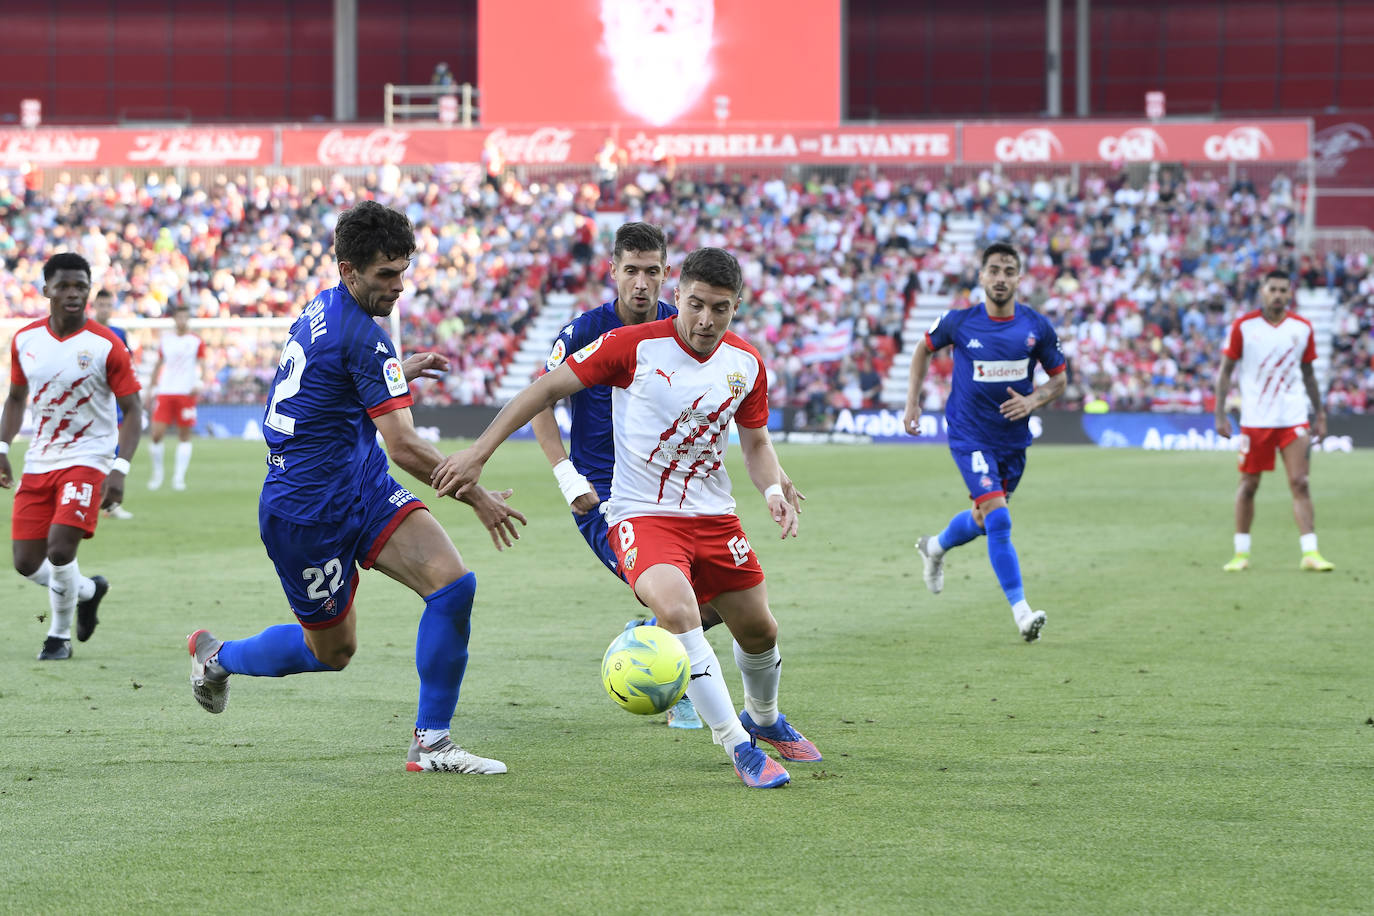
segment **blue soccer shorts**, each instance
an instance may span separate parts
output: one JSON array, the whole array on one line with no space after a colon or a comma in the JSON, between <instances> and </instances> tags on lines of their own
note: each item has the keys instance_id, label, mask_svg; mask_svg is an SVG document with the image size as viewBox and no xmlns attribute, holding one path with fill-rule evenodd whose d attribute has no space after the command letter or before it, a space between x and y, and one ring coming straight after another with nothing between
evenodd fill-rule
<instances>
[{"instance_id":1,"label":"blue soccer shorts","mask_svg":"<svg viewBox=\"0 0 1374 916\"><path fill-rule=\"evenodd\" d=\"M963 449L951 446L951 455L966 484L970 497L976 505L997 497L1009 498L1018 485L1025 468L1026 452L1024 448L995 448Z\"/></svg>"},{"instance_id":2,"label":"blue soccer shorts","mask_svg":"<svg viewBox=\"0 0 1374 916\"><path fill-rule=\"evenodd\" d=\"M596 480L591 482L602 502L590 511L582 515L572 514L573 520L588 545L610 572L619 578L624 579L618 560L609 542L607 522L603 513L610 495L610 480Z\"/></svg>"},{"instance_id":3,"label":"blue soccer shorts","mask_svg":"<svg viewBox=\"0 0 1374 916\"><path fill-rule=\"evenodd\" d=\"M304 523L272 515L266 507L260 506L260 536L275 567L291 609L302 626L308 629L324 629L338 624L350 613L359 580L358 568L370 568L394 531L410 512L426 508L418 498L388 475L356 504L348 516L338 522L314 522Z\"/></svg>"}]
</instances>

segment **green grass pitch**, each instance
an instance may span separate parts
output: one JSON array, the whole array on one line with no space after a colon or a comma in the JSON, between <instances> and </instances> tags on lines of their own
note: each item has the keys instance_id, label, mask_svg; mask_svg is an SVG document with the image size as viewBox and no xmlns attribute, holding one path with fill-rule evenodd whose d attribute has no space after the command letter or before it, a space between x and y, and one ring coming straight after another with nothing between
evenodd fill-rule
<instances>
[{"instance_id":1,"label":"green grass pitch","mask_svg":"<svg viewBox=\"0 0 1374 916\"><path fill-rule=\"evenodd\" d=\"M1040 643L1021 643L979 541L949 555L944 595L927 595L912 545L967 502L943 447L779 446L784 464L806 495L800 539L783 543L734 456L741 517L766 570L785 663L780 705L826 755L819 765L790 765L793 783L780 791L746 791L706 732L682 732L617 709L599 685L600 654L639 605L595 561L574 530L548 468L533 442L504 445L483 476L487 486L511 486L530 523L517 547L498 554L465 506L430 501L480 579L468 672L454 727L459 743L510 765L504 777L409 774L402 769L417 691L412 648L421 601L376 572L364 574L357 605L361 651L343 674L235 680L227 713L210 717L190 697L185 635L199 626L230 639L291 619L256 532L256 497L263 470L260 444L198 441L186 493L146 492L147 462L135 459L127 523L106 519L79 555L83 571L112 580L96 636L65 663L37 663L47 595L12 572L0 578L0 913L618 913L1369 913L1374 842L1374 524L1374 453L1316 455L1312 477L1321 546L1335 573L1303 574L1282 472L1263 480L1249 572L1227 576L1236 475L1231 455L1035 447L1013 508L1014 534L1031 603L1050 615ZM742 695L724 632L711 633L738 704Z\"/></svg>"}]
</instances>

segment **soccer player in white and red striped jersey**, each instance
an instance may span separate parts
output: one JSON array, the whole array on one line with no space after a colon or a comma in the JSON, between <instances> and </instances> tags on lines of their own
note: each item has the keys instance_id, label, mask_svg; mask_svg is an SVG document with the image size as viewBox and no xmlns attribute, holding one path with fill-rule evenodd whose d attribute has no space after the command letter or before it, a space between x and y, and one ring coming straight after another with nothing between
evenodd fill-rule
<instances>
[{"instance_id":1,"label":"soccer player in white and red striped jersey","mask_svg":"<svg viewBox=\"0 0 1374 916\"><path fill-rule=\"evenodd\" d=\"M176 426L179 440L176 448L173 486L175 490L185 490L185 477L192 454L191 436L195 426L197 397L202 385L201 368L205 353L204 341L189 331L189 307L181 302L173 307L174 332L164 333L160 341L158 357L150 380L157 392L150 430L149 452L153 470L148 485L149 489L157 490L163 482L163 438L168 427Z\"/></svg>"},{"instance_id":2,"label":"soccer player in white and red striped jersey","mask_svg":"<svg viewBox=\"0 0 1374 916\"><path fill-rule=\"evenodd\" d=\"M34 425L12 511L13 558L16 571L49 590L51 621L39 660L61 660L71 657L71 628L76 616L78 641L88 640L96 625L98 606L109 586L103 577L86 578L80 574L76 556L81 539L92 537L102 508L119 504L141 431L141 404L128 350L108 328L86 318L86 307L92 286L89 262L75 253L57 253L44 264L44 296L50 300L50 316L19 329L11 343L11 385L0 416L0 488L10 488L15 481L7 452L20 430L27 407L32 409ZM124 421L116 426L116 405L124 411Z\"/></svg>"},{"instance_id":3,"label":"soccer player in white and red striped jersey","mask_svg":"<svg viewBox=\"0 0 1374 916\"><path fill-rule=\"evenodd\" d=\"M615 456L607 518L611 543L626 581L663 627L679 635L691 662L690 698L718 744L723 745L746 786L764 788L784 785L790 778L785 769L756 746L766 740L785 760L820 761L821 754L778 710L780 658L762 570L739 522L724 461L731 420L736 424L749 478L763 494L784 538L798 534L797 510L784 498L781 470L767 430L768 410L766 373L758 350L728 330L739 304L744 279L736 258L719 248L702 248L684 259L675 296L677 316L611 330L536 381L508 403L470 449L452 454L436 468L432 480L441 496L472 487L497 446L541 411L587 386L611 385ZM744 679L745 710L736 716L716 655L702 632L699 605L713 604L735 639L734 654Z\"/></svg>"},{"instance_id":4,"label":"soccer player in white and red striped jersey","mask_svg":"<svg viewBox=\"0 0 1374 916\"><path fill-rule=\"evenodd\" d=\"M1232 324L1216 382L1215 424L1218 435L1229 438L1234 430L1224 408L1236 366L1241 395L1239 464L1241 477L1235 503L1234 557L1222 569L1231 572L1248 569L1255 498L1263 472L1275 469L1275 451L1282 455L1292 497L1294 517L1300 532L1301 570L1330 571L1335 567L1319 554L1309 485L1309 460L1312 434L1319 439L1326 435L1326 418L1314 369L1316 357L1315 338L1311 323L1288 308L1292 295L1291 279L1284 271L1274 270L1266 274L1260 291L1262 308L1246 313Z\"/></svg>"}]
</instances>

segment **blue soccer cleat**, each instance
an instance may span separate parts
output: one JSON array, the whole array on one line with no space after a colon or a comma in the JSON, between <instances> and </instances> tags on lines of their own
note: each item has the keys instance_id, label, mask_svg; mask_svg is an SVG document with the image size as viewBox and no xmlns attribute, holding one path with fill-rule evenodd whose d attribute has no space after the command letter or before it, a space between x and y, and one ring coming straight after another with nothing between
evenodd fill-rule
<instances>
[{"instance_id":1,"label":"blue soccer cleat","mask_svg":"<svg viewBox=\"0 0 1374 916\"><path fill-rule=\"evenodd\" d=\"M770 788L782 786L790 781L790 776L782 766L758 749L753 741L739 743L733 750L735 770L746 786L754 788Z\"/></svg>"},{"instance_id":2,"label":"blue soccer cleat","mask_svg":"<svg viewBox=\"0 0 1374 916\"><path fill-rule=\"evenodd\" d=\"M745 710L740 713L740 722L752 738L764 741L772 745L784 760L796 762L815 762L823 759L816 746L788 723L784 715L779 714L776 722L770 726L758 726Z\"/></svg>"},{"instance_id":3,"label":"blue soccer cleat","mask_svg":"<svg viewBox=\"0 0 1374 916\"><path fill-rule=\"evenodd\" d=\"M676 704L667 711L667 723L669 727L681 729L698 729L703 728L703 724L690 699L685 695Z\"/></svg>"}]
</instances>

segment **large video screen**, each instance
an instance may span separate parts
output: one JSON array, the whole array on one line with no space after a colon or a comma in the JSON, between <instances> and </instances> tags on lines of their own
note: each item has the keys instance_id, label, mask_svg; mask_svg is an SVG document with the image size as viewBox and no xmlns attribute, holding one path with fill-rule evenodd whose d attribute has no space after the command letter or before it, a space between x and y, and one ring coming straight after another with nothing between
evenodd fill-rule
<instances>
[{"instance_id":1,"label":"large video screen","mask_svg":"<svg viewBox=\"0 0 1374 916\"><path fill-rule=\"evenodd\" d=\"M478 66L481 114L484 124L577 123L721 126L775 122L836 124L840 116L840 0L568 0L532 5L499 0L478 0Z\"/></svg>"}]
</instances>

